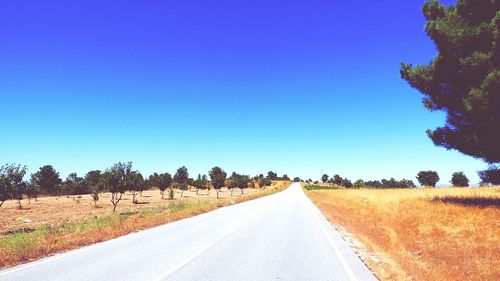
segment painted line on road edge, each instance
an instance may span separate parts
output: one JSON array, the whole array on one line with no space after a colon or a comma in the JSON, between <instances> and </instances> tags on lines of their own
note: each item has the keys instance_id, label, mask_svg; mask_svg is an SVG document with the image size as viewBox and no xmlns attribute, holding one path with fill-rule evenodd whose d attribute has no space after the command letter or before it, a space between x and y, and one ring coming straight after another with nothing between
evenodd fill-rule
<instances>
[{"instance_id":1,"label":"painted line on road edge","mask_svg":"<svg viewBox=\"0 0 500 281\"><path fill-rule=\"evenodd\" d=\"M318 222L321 226L321 228L323 233L326 237L329 243L334 250L342 266L346 272L348 276L351 281L358 281L352 270L345 259L341 254L340 251L331 238L326 229L323 222L321 222L319 217L317 216L319 215L315 215Z\"/></svg>"},{"instance_id":2,"label":"painted line on road edge","mask_svg":"<svg viewBox=\"0 0 500 281\"><path fill-rule=\"evenodd\" d=\"M353 271L352 270L336 245L329 234L325 226L325 223L321 221L320 216L323 216L321 212L304 193L305 201L306 199L309 203L311 208L317 221L320 225L320 227L323 233L326 237L331 247L332 247L342 266L351 281L358 281Z\"/></svg>"},{"instance_id":3,"label":"painted line on road edge","mask_svg":"<svg viewBox=\"0 0 500 281\"><path fill-rule=\"evenodd\" d=\"M214 246L227 238L236 232L255 218L260 215L267 211L275 207L273 206L272 208L268 208L264 210L259 212L255 215L246 220L241 224L221 238L209 244L193 254L182 261L178 263L151 281L161 281L173 274L188 264L202 254Z\"/></svg>"}]
</instances>

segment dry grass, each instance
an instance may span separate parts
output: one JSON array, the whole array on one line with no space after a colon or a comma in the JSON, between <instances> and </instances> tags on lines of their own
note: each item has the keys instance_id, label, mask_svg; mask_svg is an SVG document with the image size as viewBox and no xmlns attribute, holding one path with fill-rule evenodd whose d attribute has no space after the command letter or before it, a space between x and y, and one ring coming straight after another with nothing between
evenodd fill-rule
<instances>
[{"instance_id":1,"label":"dry grass","mask_svg":"<svg viewBox=\"0 0 500 281\"><path fill-rule=\"evenodd\" d=\"M127 194L119 204L116 213L112 215L112 207L109 194L102 197L98 204L98 208L94 207L91 197L87 195L80 198L52 197L39 198L38 202L24 203L25 210L18 210L16 202L7 202L0 209L0 268L6 267L33 260L56 253L107 240L130 233L207 212L221 207L246 201L274 193L287 187L290 183L282 182L277 182L265 189L248 189L243 196L239 196L239 191L235 192L232 198L229 192L221 193L225 198L219 200L214 198L215 194L196 196L196 192L184 192L185 197L172 200L162 200L158 191L146 191L138 200L143 204L132 204L132 196Z\"/></svg>"},{"instance_id":2,"label":"dry grass","mask_svg":"<svg viewBox=\"0 0 500 281\"><path fill-rule=\"evenodd\" d=\"M331 222L344 228L362 242L368 250L382 258L364 260L381 280L500 280L500 187L494 188L458 188L377 190L369 189L339 190L314 190L305 192L323 212Z\"/></svg>"}]
</instances>

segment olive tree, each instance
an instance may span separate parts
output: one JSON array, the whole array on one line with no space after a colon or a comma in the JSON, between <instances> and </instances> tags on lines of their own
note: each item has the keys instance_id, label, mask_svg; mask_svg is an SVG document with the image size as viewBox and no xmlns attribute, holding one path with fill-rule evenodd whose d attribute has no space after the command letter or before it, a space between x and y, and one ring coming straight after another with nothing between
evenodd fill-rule
<instances>
[{"instance_id":1,"label":"olive tree","mask_svg":"<svg viewBox=\"0 0 500 281\"><path fill-rule=\"evenodd\" d=\"M262 187L271 186L272 182L268 177L264 177L264 178L259 179L259 185L262 189Z\"/></svg>"},{"instance_id":2,"label":"olive tree","mask_svg":"<svg viewBox=\"0 0 500 281\"><path fill-rule=\"evenodd\" d=\"M107 189L111 192L111 202L113 205L113 213L115 212L116 208L127 188L126 183L126 179L128 175L132 172L132 162L123 163L119 162L111 167L105 172L103 176L105 185Z\"/></svg>"},{"instance_id":3,"label":"olive tree","mask_svg":"<svg viewBox=\"0 0 500 281\"><path fill-rule=\"evenodd\" d=\"M219 193L220 189L224 186L227 175L227 173L219 167L215 165L209 172L209 174L213 188L216 190L217 198L219 198Z\"/></svg>"},{"instance_id":4,"label":"olive tree","mask_svg":"<svg viewBox=\"0 0 500 281\"><path fill-rule=\"evenodd\" d=\"M40 187L32 180L30 180L30 181L26 183L25 192L26 195L28 199L28 204L32 203L31 202L31 199L34 198L36 202L37 200L37 198L40 192Z\"/></svg>"},{"instance_id":5,"label":"olive tree","mask_svg":"<svg viewBox=\"0 0 500 281\"><path fill-rule=\"evenodd\" d=\"M7 164L0 167L0 208L5 201L10 199L18 201L19 208L22 209L21 200L22 200L26 184L23 180L24 175L25 176L27 168L25 166L12 164Z\"/></svg>"},{"instance_id":6,"label":"olive tree","mask_svg":"<svg viewBox=\"0 0 500 281\"><path fill-rule=\"evenodd\" d=\"M176 174L175 174L173 179L176 184L177 182L177 186L181 191L181 197L183 196L183 192L188 189L188 185L187 183L189 178L188 169L184 166L183 166L178 169L177 170Z\"/></svg>"},{"instance_id":7,"label":"olive tree","mask_svg":"<svg viewBox=\"0 0 500 281\"><path fill-rule=\"evenodd\" d=\"M329 179L329 176L327 174L323 174L321 178L321 179L323 183L327 183Z\"/></svg>"},{"instance_id":8,"label":"olive tree","mask_svg":"<svg viewBox=\"0 0 500 281\"><path fill-rule=\"evenodd\" d=\"M125 180L125 184L130 192L132 193L133 198L132 202L135 204L138 204L137 198L137 194L143 191L145 187L145 182L143 177L142 174L137 171L132 171L126 176Z\"/></svg>"}]
</instances>

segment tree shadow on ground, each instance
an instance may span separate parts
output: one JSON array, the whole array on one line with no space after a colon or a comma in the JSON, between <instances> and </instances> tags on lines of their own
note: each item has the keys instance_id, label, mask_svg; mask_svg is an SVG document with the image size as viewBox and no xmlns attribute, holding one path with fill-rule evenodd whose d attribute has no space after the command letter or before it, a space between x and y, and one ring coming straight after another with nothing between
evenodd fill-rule
<instances>
[{"instance_id":1,"label":"tree shadow on ground","mask_svg":"<svg viewBox=\"0 0 500 281\"><path fill-rule=\"evenodd\" d=\"M451 204L456 204L464 206L480 207L483 208L489 207L500 208L500 197L483 197L479 196L475 197L470 197L450 196L443 196L439 197L435 197L431 202L435 202Z\"/></svg>"}]
</instances>

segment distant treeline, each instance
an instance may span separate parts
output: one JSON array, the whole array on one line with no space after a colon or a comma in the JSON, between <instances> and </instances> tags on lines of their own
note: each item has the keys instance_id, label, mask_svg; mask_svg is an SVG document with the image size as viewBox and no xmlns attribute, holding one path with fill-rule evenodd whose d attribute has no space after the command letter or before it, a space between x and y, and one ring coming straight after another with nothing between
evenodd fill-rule
<instances>
[{"instance_id":1,"label":"distant treeline","mask_svg":"<svg viewBox=\"0 0 500 281\"><path fill-rule=\"evenodd\" d=\"M337 174L330 178L327 174L322 174L321 181L326 184L327 183L348 188L415 188L416 186L412 180L406 179L397 180L393 178L378 180L370 180L366 181L359 179L353 183L347 178L343 178ZM423 186L435 187L437 183L440 179L438 173L435 171L420 171L416 177L419 183ZM463 172L456 172L452 174L451 184L456 187L465 187L469 186L469 180ZM318 181L313 181L309 179L305 182L310 183L318 184Z\"/></svg>"}]
</instances>

